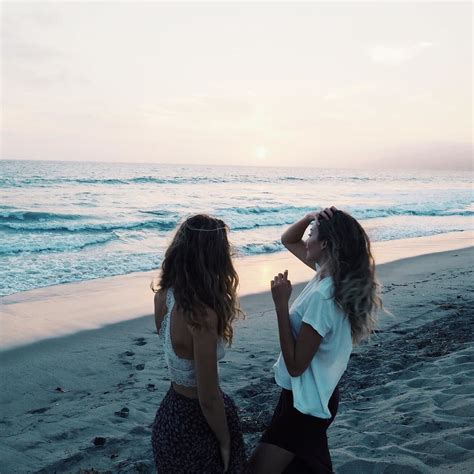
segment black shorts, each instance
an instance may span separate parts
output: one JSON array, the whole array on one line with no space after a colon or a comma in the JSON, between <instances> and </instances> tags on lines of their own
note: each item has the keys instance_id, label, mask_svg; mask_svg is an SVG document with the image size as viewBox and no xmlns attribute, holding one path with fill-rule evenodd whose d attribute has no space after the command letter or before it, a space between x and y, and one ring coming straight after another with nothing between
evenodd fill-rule
<instances>
[{"instance_id":1,"label":"black shorts","mask_svg":"<svg viewBox=\"0 0 474 474\"><path fill-rule=\"evenodd\" d=\"M260 441L261 442L275 445L295 454L295 458L283 473L332 473L332 464L329 452L326 432L336 415L339 402L339 391L337 386L329 401L328 407L332 416L328 420L304 414L294 408L292 391L282 389L281 395L271 421Z\"/></svg>"}]
</instances>

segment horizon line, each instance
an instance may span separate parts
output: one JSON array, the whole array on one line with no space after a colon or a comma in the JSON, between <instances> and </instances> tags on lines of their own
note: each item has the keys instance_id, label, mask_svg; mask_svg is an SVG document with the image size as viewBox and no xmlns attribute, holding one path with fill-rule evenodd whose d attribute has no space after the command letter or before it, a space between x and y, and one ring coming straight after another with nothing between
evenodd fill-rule
<instances>
[{"instance_id":1,"label":"horizon line","mask_svg":"<svg viewBox=\"0 0 474 474\"><path fill-rule=\"evenodd\" d=\"M436 167L432 168L424 166L422 167L412 167L408 168L402 167L386 167L374 166L373 162L359 167L327 166L323 167L307 165L296 165L286 166L282 165L254 164L241 165L227 164L203 163L172 163L168 162L138 161L111 161L89 160L72 160L50 159L12 158L6 158L0 157L0 161L23 162L35 162L80 163L118 164L153 165L176 166L201 167L210 167L227 168L231 167L244 168L262 168L295 169L310 169L358 170L365 171L369 170L388 171L473 171L473 166L464 167L450 168L442 168Z\"/></svg>"}]
</instances>

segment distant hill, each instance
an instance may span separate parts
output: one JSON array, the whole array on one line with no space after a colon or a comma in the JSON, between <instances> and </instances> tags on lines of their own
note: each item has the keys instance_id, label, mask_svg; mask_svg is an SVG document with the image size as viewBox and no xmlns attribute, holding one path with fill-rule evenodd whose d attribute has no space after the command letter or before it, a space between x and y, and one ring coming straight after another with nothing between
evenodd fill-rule
<instances>
[{"instance_id":1,"label":"distant hill","mask_svg":"<svg viewBox=\"0 0 474 474\"><path fill-rule=\"evenodd\" d=\"M372 167L379 168L428 169L440 170L444 169L459 170L472 170L474 161L473 146L471 143L443 144L428 144L410 147L403 147L396 150L389 150L380 153L378 158L372 161Z\"/></svg>"}]
</instances>

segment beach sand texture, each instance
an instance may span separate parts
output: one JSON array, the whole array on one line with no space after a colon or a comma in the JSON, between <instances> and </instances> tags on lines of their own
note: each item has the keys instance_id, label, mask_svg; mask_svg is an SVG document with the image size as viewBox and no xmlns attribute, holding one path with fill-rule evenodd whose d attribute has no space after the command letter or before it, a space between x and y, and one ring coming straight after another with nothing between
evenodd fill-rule
<instances>
[{"instance_id":1,"label":"beach sand texture","mask_svg":"<svg viewBox=\"0 0 474 474\"><path fill-rule=\"evenodd\" d=\"M401 260L379 266L379 275L384 285L384 303L394 316L382 315L378 336L354 351L347 371L340 384L342 401L335 421L329 431L329 442L336 473L474 473L474 346L473 247ZM152 317L148 316L29 345L1 353L1 387L0 447L1 472L93 472L154 472L150 442L150 428L157 408L169 385L161 348ZM279 391L273 380L272 366L278 354L277 325L269 292L242 297L242 306L249 317L237 324L234 344L221 364L222 388L233 397L239 408L248 449L254 446L273 411ZM302 289L302 283L294 287L293 297Z\"/></svg>"}]
</instances>

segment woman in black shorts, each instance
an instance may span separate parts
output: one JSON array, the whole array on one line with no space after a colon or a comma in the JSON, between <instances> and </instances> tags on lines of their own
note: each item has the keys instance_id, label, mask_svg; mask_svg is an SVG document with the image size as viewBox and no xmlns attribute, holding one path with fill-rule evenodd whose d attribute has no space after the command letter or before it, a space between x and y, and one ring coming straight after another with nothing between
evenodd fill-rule
<instances>
[{"instance_id":1,"label":"woman in black shorts","mask_svg":"<svg viewBox=\"0 0 474 474\"><path fill-rule=\"evenodd\" d=\"M317 272L289 309L288 304L292 289L287 272L278 274L270 284L278 320L281 353L274 367L276 383L282 388L281 396L270 424L249 461L252 472L260 474L295 473L332 473L332 465L328 447L326 432L337 412L339 397L337 385L348 364L353 345L370 335L375 327L377 309L381 306L375 274L375 264L371 253L369 238L359 223L349 215L333 207L318 213L311 213L288 228L282 236L282 243L299 259ZM301 239L310 222L314 222L307 242Z\"/></svg>"}]
</instances>

